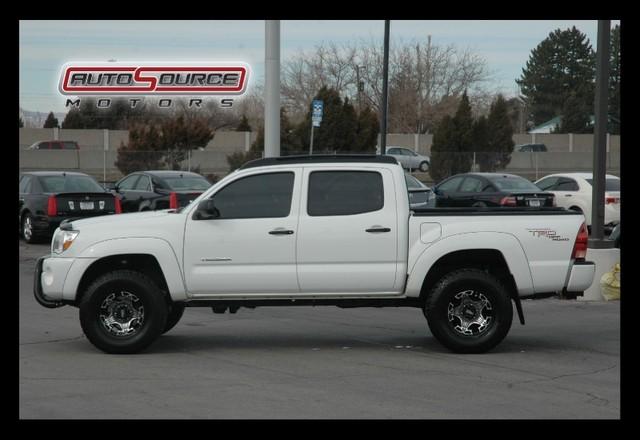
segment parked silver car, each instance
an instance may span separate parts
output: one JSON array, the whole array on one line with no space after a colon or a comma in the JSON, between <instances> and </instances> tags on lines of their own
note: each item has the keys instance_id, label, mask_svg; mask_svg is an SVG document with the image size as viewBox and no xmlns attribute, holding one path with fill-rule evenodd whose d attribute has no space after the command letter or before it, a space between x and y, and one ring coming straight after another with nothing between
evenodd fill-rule
<instances>
[{"instance_id":1,"label":"parked silver car","mask_svg":"<svg viewBox=\"0 0 640 440\"><path fill-rule=\"evenodd\" d=\"M427 171L430 165L430 158L419 154L408 148L391 146L386 148L386 154L394 157L400 163L402 167L409 170L418 169L423 172Z\"/></svg>"}]
</instances>

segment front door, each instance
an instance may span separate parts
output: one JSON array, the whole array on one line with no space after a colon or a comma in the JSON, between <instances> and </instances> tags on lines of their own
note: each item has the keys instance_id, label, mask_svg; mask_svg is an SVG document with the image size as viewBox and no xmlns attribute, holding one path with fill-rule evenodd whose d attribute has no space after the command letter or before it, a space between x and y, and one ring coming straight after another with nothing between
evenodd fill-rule
<instances>
[{"instance_id":1,"label":"front door","mask_svg":"<svg viewBox=\"0 0 640 440\"><path fill-rule=\"evenodd\" d=\"M405 280L396 280L398 253L398 223L395 191L391 170L371 168L368 172L362 168L354 169L338 167L325 170L304 170L304 189L301 201L297 248L297 266L298 278L302 294L383 294L396 293Z\"/></svg>"},{"instance_id":2,"label":"front door","mask_svg":"<svg viewBox=\"0 0 640 440\"><path fill-rule=\"evenodd\" d=\"M244 294L258 295L297 294L299 290L296 273L295 245L298 234L297 226L301 173L300 169L292 168L284 171L270 172L263 171L235 179L219 189L212 196L220 217L208 220L194 220L191 214L186 225L184 247L184 263L187 289L190 295L201 296L220 296Z\"/></svg>"}]
</instances>

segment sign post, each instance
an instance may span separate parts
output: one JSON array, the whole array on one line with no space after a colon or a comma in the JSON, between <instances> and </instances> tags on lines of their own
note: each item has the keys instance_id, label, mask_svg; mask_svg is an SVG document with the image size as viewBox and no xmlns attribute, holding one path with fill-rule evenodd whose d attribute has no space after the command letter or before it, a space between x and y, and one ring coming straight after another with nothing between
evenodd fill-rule
<instances>
[{"instance_id":1,"label":"sign post","mask_svg":"<svg viewBox=\"0 0 640 440\"><path fill-rule=\"evenodd\" d=\"M314 154L313 153L313 141L314 127L319 127L322 119L323 113L323 100L312 100L312 121L310 143L310 155Z\"/></svg>"}]
</instances>

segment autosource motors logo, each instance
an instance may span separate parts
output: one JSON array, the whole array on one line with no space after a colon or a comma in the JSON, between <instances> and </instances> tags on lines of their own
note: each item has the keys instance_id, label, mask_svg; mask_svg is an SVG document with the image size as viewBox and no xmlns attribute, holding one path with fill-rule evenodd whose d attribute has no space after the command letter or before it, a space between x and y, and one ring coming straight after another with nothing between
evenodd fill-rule
<instances>
[{"instance_id":1,"label":"autosource motors logo","mask_svg":"<svg viewBox=\"0 0 640 440\"><path fill-rule=\"evenodd\" d=\"M119 63L69 62L63 66L58 90L64 95L109 95L114 96L129 95L148 96L179 95L239 95L245 92L250 72L249 66L244 63L178 63L156 62L135 63L125 62Z\"/></svg>"}]
</instances>

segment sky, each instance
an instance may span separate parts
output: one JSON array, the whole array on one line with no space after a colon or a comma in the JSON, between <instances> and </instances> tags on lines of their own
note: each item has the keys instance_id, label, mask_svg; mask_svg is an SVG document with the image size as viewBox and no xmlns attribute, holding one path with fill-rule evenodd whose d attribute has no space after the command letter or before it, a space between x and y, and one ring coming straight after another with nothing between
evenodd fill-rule
<instances>
[{"instance_id":1,"label":"sky","mask_svg":"<svg viewBox=\"0 0 640 440\"><path fill-rule=\"evenodd\" d=\"M248 86L256 81L262 83L264 79L264 21L138 21L86 20L70 21L22 20L19 26L19 91L20 107L26 110L64 112L65 99L57 90L60 71L63 64L70 61L106 61L112 59L119 61L243 61L251 66L253 77ZM575 26L588 37L595 51L596 46L597 20L469 20L408 21L392 19L390 27L391 40L407 41L416 40L425 42L430 34L434 45L454 44L461 49L467 48L484 57L492 76L492 88L508 96L516 95L515 79L519 78L532 50L555 29L565 29ZM321 43L372 40L383 41L385 23L381 20L282 20L281 25L281 62L296 54L300 50L310 50ZM612 21L612 26L620 21Z\"/></svg>"}]
</instances>

